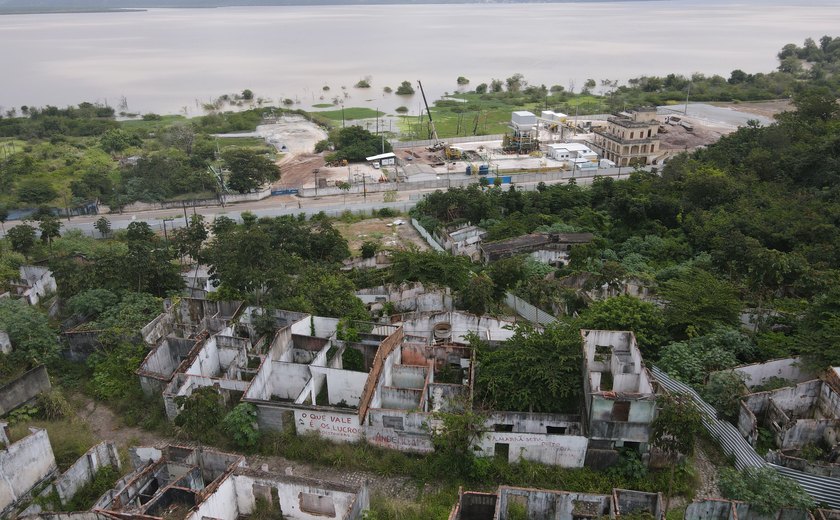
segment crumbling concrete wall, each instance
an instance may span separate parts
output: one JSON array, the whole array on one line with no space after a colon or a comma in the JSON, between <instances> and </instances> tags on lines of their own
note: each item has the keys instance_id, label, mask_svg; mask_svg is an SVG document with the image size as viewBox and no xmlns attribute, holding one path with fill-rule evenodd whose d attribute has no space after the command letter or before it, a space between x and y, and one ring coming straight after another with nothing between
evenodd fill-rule
<instances>
[{"instance_id":1,"label":"crumbling concrete wall","mask_svg":"<svg viewBox=\"0 0 840 520\"><path fill-rule=\"evenodd\" d=\"M303 520L321 520L325 518L334 518L342 520L361 520L363 511L369 507L369 495L366 486L354 487L312 479L290 476L280 476L250 469L238 469L186 519L199 520L203 518L215 518L225 520L234 520L252 514L258 497L276 505L278 501L280 509L285 517Z\"/></svg>"},{"instance_id":2,"label":"crumbling concrete wall","mask_svg":"<svg viewBox=\"0 0 840 520\"><path fill-rule=\"evenodd\" d=\"M5 447L0 453L0 517L5 517L19 500L26 499L33 488L57 472L57 467L55 459L46 430L31 428L29 435ZM0 429L5 429L6 423L0 423Z\"/></svg>"},{"instance_id":3,"label":"crumbling concrete wall","mask_svg":"<svg viewBox=\"0 0 840 520\"><path fill-rule=\"evenodd\" d=\"M47 392L52 388L49 379L46 367L42 365L28 371L18 378L5 385L0 388L0 417L14 409L25 404L33 399L43 392Z\"/></svg>"},{"instance_id":4,"label":"crumbling concrete wall","mask_svg":"<svg viewBox=\"0 0 840 520\"><path fill-rule=\"evenodd\" d=\"M502 486L499 490L499 497L496 510L496 517L500 520L506 520L512 504L518 504L524 507L527 512L527 518L537 518L549 520L571 520L575 518L588 518L611 517L611 496L603 495L521 488Z\"/></svg>"},{"instance_id":5,"label":"crumbling concrete wall","mask_svg":"<svg viewBox=\"0 0 840 520\"><path fill-rule=\"evenodd\" d=\"M623 515L637 514L641 512L645 512L651 514L654 520L659 520L663 518L664 510L662 497L662 493L650 493L632 490L618 489L613 489L613 510L616 516Z\"/></svg>"},{"instance_id":6,"label":"crumbling concrete wall","mask_svg":"<svg viewBox=\"0 0 840 520\"><path fill-rule=\"evenodd\" d=\"M797 457L787 455L777 450L769 450L764 459L771 463L815 475L837 478L840 478L840 464L817 461L813 462Z\"/></svg>"},{"instance_id":7,"label":"crumbling concrete wall","mask_svg":"<svg viewBox=\"0 0 840 520\"><path fill-rule=\"evenodd\" d=\"M786 358L769 361L764 363L753 364L736 367L732 370L744 377L746 386L751 389L763 385L771 378L779 378L787 380L794 384L799 383L813 379L817 374L805 365L800 358Z\"/></svg>"},{"instance_id":8,"label":"crumbling concrete wall","mask_svg":"<svg viewBox=\"0 0 840 520\"><path fill-rule=\"evenodd\" d=\"M391 302L398 312L437 312L454 310L451 291L448 287L428 287L419 282L396 285L392 284L373 288L358 290L357 295L364 303L369 304L380 302Z\"/></svg>"},{"instance_id":9,"label":"crumbling concrete wall","mask_svg":"<svg viewBox=\"0 0 840 520\"><path fill-rule=\"evenodd\" d=\"M141 385L146 395L160 395L163 391L183 360L189 357L200 345L193 339L178 338L171 336L166 338L149 352L137 372Z\"/></svg>"},{"instance_id":10,"label":"crumbling concrete wall","mask_svg":"<svg viewBox=\"0 0 840 520\"><path fill-rule=\"evenodd\" d=\"M110 442L103 442L94 446L83 455L69 468L41 492L38 496L46 498L55 491L62 505L66 505L80 489L95 478L97 472L104 467L109 466L119 471L121 466L116 446ZM40 514L43 510L40 504L34 503L23 512L21 516Z\"/></svg>"},{"instance_id":11,"label":"crumbling concrete wall","mask_svg":"<svg viewBox=\"0 0 840 520\"><path fill-rule=\"evenodd\" d=\"M364 436L363 428L360 426L358 414L352 411L342 412L331 410L321 409L317 410L295 410L294 414L297 433L302 434L309 432L314 432L326 439L336 442L355 442L361 440Z\"/></svg>"},{"instance_id":12,"label":"crumbling concrete wall","mask_svg":"<svg viewBox=\"0 0 840 520\"><path fill-rule=\"evenodd\" d=\"M432 339L432 333L434 326L440 323L449 323L451 327L451 342L464 344L468 343L466 336L472 332L476 332L484 341L499 342L504 341L512 337L513 333L512 327L514 323L505 320L501 320L487 316L478 316L463 312L445 312L441 313L420 313L403 315L403 325L406 335Z\"/></svg>"},{"instance_id":13,"label":"crumbling concrete wall","mask_svg":"<svg viewBox=\"0 0 840 520\"><path fill-rule=\"evenodd\" d=\"M490 457L497 455L497 450L503 449L507 450L509 463L514 463L522 459L545 464L571 468L579 468L584 466L588 443L588 438L577 435L557 435L502 432L485 432L477 441L475 446L477 456Z\"/></svg>"},{"instance_id":14,"label":"crumbling concrete wall","mask_svg":"<svg viewBox=\"0 0 840 520\"><path fill-rule=\"evenodd\" d=\"M51 272L48 268L30 265L20 267L20 275L22 280L27 287L21 295L29 305L37 305L45 296L56 293L57 288L56 281Z\"/></svg>"},{"instance_id":15,"label":"crumbling concrete wall","mask_svg":"<svg viewBox=\"0 0 840 520\"><path fill-rule=\"evenodd\" d=\"M761 513L752 508L749 504L742 502L718 499L706 499L693 502L687 506L684 515L684 520L766 520L770 519L787 520L808 520L812 518L808 511L785 508L770 514Z\"/></svg>"}]
</instances>

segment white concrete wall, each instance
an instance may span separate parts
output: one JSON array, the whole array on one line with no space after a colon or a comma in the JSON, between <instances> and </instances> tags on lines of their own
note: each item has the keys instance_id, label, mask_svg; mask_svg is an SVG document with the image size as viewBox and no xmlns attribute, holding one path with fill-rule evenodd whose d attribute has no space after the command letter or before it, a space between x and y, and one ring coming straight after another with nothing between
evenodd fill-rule
<instances>
[{"instance_id":1,"label":"white concrete wall","mask_svg":"<svg viewBox=\"0 0 840 520\"><path fill-rule=\"evenodd\" d=\"M365 426L365 437L368 443L382 448L413 453L421 453L426 454L434 452L434 447L428 432L422 432L414 433L387 428L376 427L372 426Z\"/></svg>"},{"instance_id":2,"label":"white concrete wall","mask_svg":"<svg viewBox=\"0 0 840 520\"><path fill-rule=\"evenodd\" d=\"M569 468L578 468L583 467L589 440L584 436L570 435L556 435L501 432L487 432L480 437L476 444L478 456L490 457L495 455L495 444L509 444L508 456L509 462L514 463L521 459Z\"/></svg>"},{"instance_id":3,"label":"white concrete wall","mask_svg":"<svg viewBox=\"0 0 840 520\"><path fill-rule=\"evenodd\" d=\"M333 336L336 331L339 319L333 318L313 316L310 322L309 318L303 319L295 323L291 327L291 332L298 335L311 336L311 328L312 322L314 322L315 334L313 336L327 339Z\"/></svg>"},{"instance_id":4,"label":"white concrete wall","mask_svg":"<svg viewBox=\"0 0 840 520\"><path fill-rule=\"evenodd\" d=\"M392 380L392 371L395 364L399 364L401 361L401 348L397 348L387 356L383 362L382 368L379 379L375 383L375 389L368 408L373 409L382 408L382 388L385 386L390 384Z\"/></svg>"},{"instance_id":5,"label":"white concrete wall","mask_svg":"<svg viewBox=\"0 0 840 520\"><path fill-rule=\"evenodd\" d=\"M333 411L305 410L295 410L294 414L297 433L315 432L324 438L336 442L355 442L364 437L363 429L359 424L358 413L351 410L346 413Z\"/></svg>"},{"instance_id":6,"label":"white concrete wall","mask_svg":"<svg viewBox=\"0 0 840 520\"><path fill-rule=\"evenodd\" d=\"M5 331L0 330L0 354L7 354L11 352L11 344L10 339L8 335Z\"/></svg>"},{"instance_id":7,"label":"white concrete wall","mask_svg":"<svg viewBox=\"0 0 840 520\"><path fill-rule=\"evenodd\" d=\"M186 520L201 520L204 518L213 518L223 520L235 520L239 517L238 499L238 494L234 479L229 477L222 482L218 487L215 492L211 493Z\"/></svg>"},{"instance_id":8,"label":"white concrete wall","mask_svg":"<svg viewBox=\"0 0 840 520\"><path fill-rule=\"evenodd\" d=\"M105 466L110 466L118 471L121 466L116 446L109 442L103 442L94 446L83 455L69 468L38 495L42 497L47 497L54 492L57 494L62 504L66 505L81 488L92 481L98 471ZM38 504L33 502L20 516L34 515L39 513L44 509Z\"/></svg>"},{"instance_id":9,"label":"white concrete wall","mask_svg":"<svg viewBox=\"0 0 840 520\"><path fill-rule=\"evenodd\" d=\"M329 403L317 403L320 405L336 405L343 400L350 406L358 406L368 377L368 373L322 367L311 366L310 369L313 374L321 374L325 376L327 381Z\"/></svg>"},{"instance_id":10,"label":"white concrete wall","mask_svg":"<svg viewBox=\"0 0 840 520\"><path fill-rule=\"evenodd\" d=\"M466 344L466 336L471 332L477 332L482 339L490 341L504 341L513 336L513 331L504 327L515 325L514 323L485 316L477 316L463 312L444 312L440 313L407 315L403 324L405 335L410 335L422 337L430 337L434 324L448 322L452 327L452 342Z\"/></svg>"},{"instance_id":11,"label":"white concrete wall","mask_svg":"<svg viewBox=\"0 0 840 520\"><path fill-rule=\"evenodd\" d=\"M0 517L4 517L8 508L31 491L33 487L58 469L46 430L31 428L31 434L12 444L0 452Z\"/></svg>"},{"instance_id":12,"label":"white concrete wall","mask_svg":"<svg viewBox=\"0 0 840 520\"><path fill-rule=\"evenodd\" d=\"M254 489L255 484L275 489L285 518L300 520L322 520L326 518L334 518L338 520L360 520L361 510L368 508L368 497L365 489L359 494L331 488L328 482L305 479L288 479L267 475L263 478L250 475L235 474L229 479L234 485L234 492L231 498L232 504L226 508L236 510L238 515L250 515L253 511L256 500ZM301 502L306 500L310 501L317 500L323 505L333 504L334 516L314 514L301 509ZM187 520L201 520L204 516L226 520L235 520L236 516L205 515L193 515ZM215 511L226 515L226 510L216 506ZM354 512L354 505L360 501L360 508ZM232 493L225 493L226 498Z\"/></svg>"},{"instance_id":13,"label":"white concrete wall","mask_svg":"<svg viewBox=\"0 0 840 520\"><path fill-rule=\"evenodd\" d=\"M281 399L285 399L296 400L312 376L308 366L290 363L276 362L272 362L273 365L270 379L268 383L269 391L262 399L267 400L274 396Z\"/></svg>"},{"instance_id":14,"label":"white concrete wall","mask_svg":"<svg viewBox=\"0 0 840 520\"><path fill-rule=\"evenodd\" d=\"M217 377L220 372L219 352L215 338L210 336L203 344L192 363L186 370L186 374L211 377Z\"/></svg>"},{"instance_id":15,"label":"white concrete wall","mask_svg":"<svg viewBox=\"0 0 840 520\"><path fill-rule=\"evenodd\" d=\"M745 385L749 388L754 388L762 385L766 383L769 378L776 377L788 380L795 384L812 379L817 376L813 370L808 369L802 362L801 358L787 358L769 361L765 363L754 364L737 367L732 370L746 377Z\"/></svg>"}]
</instances>

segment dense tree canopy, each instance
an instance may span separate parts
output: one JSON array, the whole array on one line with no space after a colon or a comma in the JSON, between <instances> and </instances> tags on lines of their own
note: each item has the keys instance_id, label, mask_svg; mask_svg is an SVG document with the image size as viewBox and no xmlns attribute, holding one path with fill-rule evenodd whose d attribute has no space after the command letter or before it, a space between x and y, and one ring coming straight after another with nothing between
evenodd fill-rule
<instances>
[{"instance_id":1,"label":"dense tree canopy","mask_svg":"<svg viewBox=\"0 0 840 520\"><path fill-rule=\"evenodd\" d=\"M548 326L541 332L524 325L517 326L513 336L496 349L480 344L478 356L479 365L476 382L476 394L489 409L536 412L578 412L577 400L581 392L580 371L582 364L582 340L577 324L560 323Z\"/></svg>"}]
</instances>

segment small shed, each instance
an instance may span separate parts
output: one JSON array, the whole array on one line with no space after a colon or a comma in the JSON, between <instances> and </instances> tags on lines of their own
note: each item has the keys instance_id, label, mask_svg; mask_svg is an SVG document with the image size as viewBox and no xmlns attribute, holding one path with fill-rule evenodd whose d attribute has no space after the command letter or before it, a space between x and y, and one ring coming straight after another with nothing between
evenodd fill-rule
<instances>
[{"instance_id":1,"label":"small shed","mask_svg":"<svg viewBox=\"0 0 840 520\"><path fill-rule=\"evenodd\" d=\"M372 164L376 164L380 166L393 166L396 162L396 155L392 152L390 152L369 157L365 157L367 161Z\"/></svg>"}]
</instances>

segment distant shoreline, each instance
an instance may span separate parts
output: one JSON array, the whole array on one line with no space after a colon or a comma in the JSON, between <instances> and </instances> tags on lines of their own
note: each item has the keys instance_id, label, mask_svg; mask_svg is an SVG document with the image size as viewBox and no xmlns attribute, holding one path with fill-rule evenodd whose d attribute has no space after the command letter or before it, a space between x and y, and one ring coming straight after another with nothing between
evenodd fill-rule
<instances>
[{"instance_id":1,"label":"distant shoreline","mask_svg":"<svg viewBox=\"0 0 840 520\"><path fill-rule=\"evenodd\" d=\"M195 3L185 4L183 0L136 0L133 7L108 6L102 4L115 3L129 3L117 0L113 2L103 1L78 1L75 6L58 5L52 6L50 0L40 2L43 6L31 6L32 2L17 2L13 0L5 2L0 0L0 15L65 14L144 12L154 9L200 9L242 7L287 7L328 6L345 7L358 6L399 5L466 5L545 4L568 3L599 3L618 2L627 3L645 1L669 1L667 0L250 0L200 0Z\"/></svg>"},{"instance_id":2,"label":"distant shoreline","mask_svg":"<svg viewBox=\"0 0 840 520\"><path fill-rule=\"evenodd\" d=\"M96 8L86 9L81 8L77 9L67 9L45 10L4 10L0 9L0 16L8 15L60 14L85 14L108 13L131 12L145 12L149 10L144 8Z\"/></svg>"}]
</instances>

